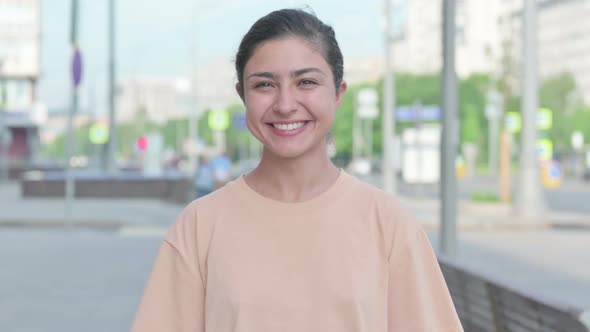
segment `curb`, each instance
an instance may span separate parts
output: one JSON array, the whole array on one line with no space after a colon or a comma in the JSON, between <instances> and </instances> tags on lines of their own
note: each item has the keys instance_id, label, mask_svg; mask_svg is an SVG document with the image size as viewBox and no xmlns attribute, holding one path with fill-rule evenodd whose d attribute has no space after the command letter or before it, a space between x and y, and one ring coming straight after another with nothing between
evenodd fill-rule
<instances>
[{"instance_id":1,"label":"curb","mask_svg":"<svg viewBox=\"0 0 590 332\"><path fill-rule=\"evenodd\" d=\"M68 222L61 219L6 219L4 220L0 220L0 230L6 228L54 229L60 228L67 229L88 229L104 231L116 231L127 225L119 221L108 220L80 219L72 220Z\"/></svg>"},{"instance_id":2,"label":"curb","mask_svg":"<svg viewBox=\"0 0 590 332\"><path fill-rule=\"evenodd\" d=\"M517 222L513 221L509 222L487 221L478 221L480 222L458 223L457 226L457 230L470 231L528 231L552 229L567 230L577 230L590 231L590 223L586 221L576 222L569 221L565 222L553 221L555 222L539 222L535 223L529 222ZM439 223L421 223L424 228L429 231L441 229Z\"/></svg>"}]
</instances>

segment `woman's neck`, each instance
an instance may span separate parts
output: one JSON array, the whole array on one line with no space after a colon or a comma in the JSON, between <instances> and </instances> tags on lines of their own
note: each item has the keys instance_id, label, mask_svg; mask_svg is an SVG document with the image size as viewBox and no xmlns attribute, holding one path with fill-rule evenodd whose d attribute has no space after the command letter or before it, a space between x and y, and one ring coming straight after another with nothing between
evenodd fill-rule
<instances>
[{"instance_id":1,"label":"woman's neck","mask_svg":"<svg viewBox=\"0 0 590 332\"><path fill-rule=\"evenodd\" d=\"M328 157L324 149L317 149L321 151L310 151L311 153L295 158L285 159L272 154L268 151L264 151L259 166L245 177L246 183L254 190L266 197L283 202L301 202L309 200L317 196L327 190L333 185L340 175L340 171L331 161Z\"/></svg>"}]
</instances>

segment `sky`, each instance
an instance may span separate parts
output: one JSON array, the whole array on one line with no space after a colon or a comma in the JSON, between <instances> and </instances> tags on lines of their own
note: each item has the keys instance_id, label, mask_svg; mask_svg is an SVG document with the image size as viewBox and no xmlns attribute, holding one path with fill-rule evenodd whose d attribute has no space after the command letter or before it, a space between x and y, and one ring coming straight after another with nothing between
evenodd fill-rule
<instances>
[{"instance_id":1,"label":"sky","mask_svg":"<svg viewBox=\"0 0 590 332\"><path fill-rule=\"evenodd\" d=\"M382 0L349 1L335 0L309 0L305 2L290 0L171 0L167 1L151 0L118 0L116 4L116 52L118 80L147 77L156 78L190 77L191 68L205 65L220 59L233 59L241 38L258 18L274 10L282 8L311 8L319 18L334 28L346 61L381 54L383 47L380 27ZM70 67L72 48L69 41L70 31L70 0L41 0L41 24L42 44L41 48L42 74L39 87L39 98L52 110L64 109L69 105L71 97L70 78ZM80 89L82 107L91 103L106 112L108 68L108 1L80 0L79 42L83 57L84 73Z\"/></svg>"}]
</instances>

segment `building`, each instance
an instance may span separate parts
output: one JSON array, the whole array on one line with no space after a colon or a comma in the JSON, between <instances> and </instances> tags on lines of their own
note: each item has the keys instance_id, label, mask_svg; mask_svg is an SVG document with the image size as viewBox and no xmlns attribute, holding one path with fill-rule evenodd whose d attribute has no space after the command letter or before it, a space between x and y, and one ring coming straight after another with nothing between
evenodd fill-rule
<instances>
[{"instance_id":1,"label":"building","mask_svg":"<svg viewBox=\"0 0 590 332\"><path fill-rule=\"evenodd\" d=\"M369 57L364 59L344 59L344 80L350 85L367 82L375 82L379 80L383 77L384 65L384 60L382 56L377 56L373 57Z\"/></svg>"},{"instance_id":2,"label":"building","mask_svg":"<svg viewBox=\"0 0 590 332\"><path fill-rule=\"evenodd\" d=\"M138 116L146 116L147 120L153 122L162 124L168 120L186 117L191 110L191 85L189 79L167 79L160 78L156 79L132 79L122 81L119 85L119 95L117 99L117 123L127 123L136 121Z\"/></svg>"},{"instance_id":3,"label":"building","mask_svg":"<svg viewBox=\"0 0 590 332\"><path fill-rule=\"evenodd\" d=\"M590 20L590 0L548 0L540 4L538 22L539 62L540 78L548 78L566 72L572 74L576 81L579 92L584 102L590 103Z\"/></svg>"},{"instance_id":4,"label":"building","mask_svg":"<svg viewBox=\"0 0 590 332\"><path fill-rule=\"evenodd\" d=\"M393 52L393 63L395 71L409 73L424 74L438 72L442 69L442 0L399 0L394 2L393 27L394 35ZM499 27L499 19L515 1L509 3L504 0L489 1L471 0L456 0L456 23L457 27L456 36L456 69L459 76L464 77L474 73L489 72L496 68L501 51L501 44L502 38Z\"/></svg>"},{"instance_id":5,"label":"building","mask_svg":"<svg viewBox=\"0 0 590 332\"><path fill-rule=\"evenodd\" d=\"M0 0L0 158L8 161L9 167L14 168L25 168L33 162L39 147L39 126L47 117L46 108L37 100L37 84L40 73L40 0Z\"/></svg>"},{"instance_id":6,"label":"building","mask_svg":"<svg viewBox=\"0 0 590 332\"><path fill-rule=\"evenodd\" d=\"M240 104L241 101L235 89L235 84L237 83L237 79L234 64L232 60L228 58L222 58L207 64L197 67L193 74L193 92L196 96L196 106L199 112L217 108L223 108L235 104Z\"/></svg>"}]
</instances>

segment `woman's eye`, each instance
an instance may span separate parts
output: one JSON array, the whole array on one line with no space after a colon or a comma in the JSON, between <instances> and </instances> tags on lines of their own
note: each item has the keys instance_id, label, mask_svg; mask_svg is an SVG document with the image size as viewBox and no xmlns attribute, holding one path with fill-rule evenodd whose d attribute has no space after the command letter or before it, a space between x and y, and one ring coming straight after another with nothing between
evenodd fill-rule
<instances>
[{"instance_id":1,"label":"woman's eye","mask_svg":"<svg viewBox=\"0 0 590 332\"><path fill-rule=\"evenodd\" d=\"M303 85L313 85L318 84L314 81L310 80L304 80L300 81L300 84Z\"/></svg>"},{"instance_id":2,"label":"woman's eye","mask_svg":"<svg viewBox=\"0 0 590 332\"><path fill-rule=\"evenodd\" d=\"M260 82L255 85L255 88L265 88L272 87L271 83L267 82Z\"/></svg>"}]
</instances>

